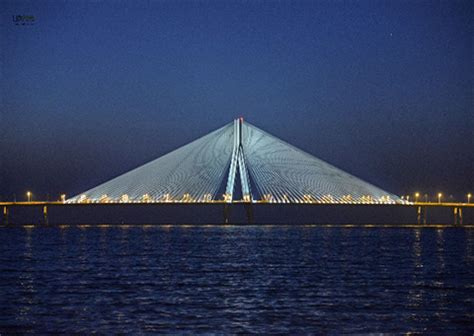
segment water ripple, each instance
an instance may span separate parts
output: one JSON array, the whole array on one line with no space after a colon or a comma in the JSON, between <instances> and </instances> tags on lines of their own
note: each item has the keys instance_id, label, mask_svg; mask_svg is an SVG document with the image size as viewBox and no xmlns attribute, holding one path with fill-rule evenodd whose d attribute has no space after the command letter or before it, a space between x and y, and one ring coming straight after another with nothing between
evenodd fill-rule
<instances>
[{"instance_id":1,"label":"water ripple","mask_svg":"<svg viewBox=\"0 0 474 336\"><path fill-rule=\"evenodd\" d=\"M449 228L441 229L351 228L307 226L167 226L88 227L62 226L64 227L0 228L0 334L19 333L43 334L48 333L83 334L98 333L165 334L255 333L259 334L415 333L473 333L474 230Z\"/></svg>"}]
</instances>

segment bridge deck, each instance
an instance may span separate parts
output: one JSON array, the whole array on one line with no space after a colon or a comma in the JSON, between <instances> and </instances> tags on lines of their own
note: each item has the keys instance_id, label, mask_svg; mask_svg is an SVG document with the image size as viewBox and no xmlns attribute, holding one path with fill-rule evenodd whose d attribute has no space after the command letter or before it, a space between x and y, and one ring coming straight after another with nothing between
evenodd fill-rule
<instances>
[{"instance_id":1,"label":"bridge deck","mask_svg":"<svg viewBox=\"0 0 474 336\"><path fill-rule=\"evenodd\" d=\"M146 205L150 206L163 205L207 205L218 204L222 205L229 204L248 204L283 205L310 205L317 206L319 205L330 206L389 206L412 207L416 206L439 207L474 207L474 203L450 202L417 202L397 204L375 203L333 203L313 202L291 203L272 202L262 201L248 202L241 200L235 200L231 202L227 202L223 200L215 200L217 201L194 202L177 201L161 202L113 202L103 203L97 202L71 203L67 203L56 201L43 201L21 202L0 202L0 206L70 206L115 206L119 205L128 206L139 205L141 206Z\"/></svg>"}]
</instances>

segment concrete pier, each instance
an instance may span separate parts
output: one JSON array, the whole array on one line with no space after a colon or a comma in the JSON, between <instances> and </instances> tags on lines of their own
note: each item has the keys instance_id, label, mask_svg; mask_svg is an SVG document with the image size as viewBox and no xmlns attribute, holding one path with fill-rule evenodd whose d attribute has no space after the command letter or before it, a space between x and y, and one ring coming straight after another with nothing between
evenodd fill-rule
<instances>
[{"instance_id":1,"label":"concrete pier","mask_svg":"<svg viewBox=\"0 0 474 336\"><path fill-rule=\"evenodd\" d=\"M4 205L3 208L3 223L4 225L8 225L9 220L8 216L9 218L9 211L8 206Z\"/></svg>"},{"instance_id":2,"label":"concrete pier","mask_svg":"<svg viewBox=\"0 0 474 336\"><path fill-rule=\"evenodd\" d=\"M43 222L46 226L47 225L49 224L48 213L48 207L49 206L45 205L43 207Z\"/></svg>"}]
</instances>

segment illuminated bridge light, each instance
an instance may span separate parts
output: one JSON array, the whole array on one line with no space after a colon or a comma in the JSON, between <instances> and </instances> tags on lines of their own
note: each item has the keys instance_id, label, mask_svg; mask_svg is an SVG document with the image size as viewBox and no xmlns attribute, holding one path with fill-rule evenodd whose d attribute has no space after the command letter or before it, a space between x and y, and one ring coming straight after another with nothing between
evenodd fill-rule
<instances>
[{"instance_id":1,"label":"illuminated bridge light","mask_svg":"<svg viewBox=\"0 0 474 336\"><path fill-rule=\"evenodd\" d=\"M343 195L341 199L342 202L345 203L352 203L353 201L352 195L348 194L344 195Z\"/></svg>"},{"instance_id":2,"label":"illuminated bridge light","mask_svg":"<svg viewBox=\"0 0 474 336\"><path fill-rule=\"evenodd\" d=\"M167 193L163 195L161 199L162 202L171 202L172 200L172 198L169 193Z\"/></svg>"},{"instance_id":3,"label":"illuminated bridge light","mask_svg":"<svg viewBox=\"0 0 474 336\"><path fill-rule=\"evenodd\" d=\"M189 193L184 193L181 199L180 198L180 202L187 203L195 202L195 201Z\"/></svg>"},{"instance_id":4,"label":"illuminated bridge light","mask_svg":"<svg viewBox=\"0 0 474 336\"><path fill-rule=\"evenodd\" d=\"M271 202L273 198L274 197L270 194L263 194L261 200L264 202Z\"/></svg>"},{"instance_id":5,"label":"illuminated bridge light","mask_svg":"<svg viewBox=\"0 0 474 336\"><path fill-rule=\"evenodd\" d=\"M334 201L334 197L332 195L328 194L322 197L322 203L325 203L330 204L335 203Z\"/></svg>"},{"instance_id":6,"label":"illuminated bridge light","mask_svg":"<svg viewBox=\"0 0 474 336\"><path fill-rule=\"evenodd\" d=\"M229 202L237 201L234 194L235 189L240 187L241 201L248 202L289 203L362 204L393 203L406 203L402 199L345 172L273 136L241 119L237 120L163 156L123 174L83 193L66 200L66 203L100 202L105 201L104 195L107 195L107 202L127 203L132 202Z\"/></svg>"},{"instance_id":7,"label":"illuminated bridge light","mask_svg":"<svg viewBox=\"0 0 474 336\"><path fill-rule=\"evenodd\" d=\"M212 195L208 193L209 194L204 194L202 197L197 200L197 202L207 203L212 201Z\"/></svg>"},{"instance_id":8,"label":"illuminated bridge light","mask_svg":"<svg viewBox=\"0 0 474 336\"><path fill-rule=\"evenodd\" d=\"M303 202L306 203L313 203L313 199L314 200L312 195L306 194L303 197Z\"/></svg>"},{"instance_id":9,"label":"illuminated bridge light","mask_svg":"<svg viewBox=\"0 0 474 336\"><path fill-rule=\"evenodd\" d=\"M106 194L102 195L99 199L99 203L108 203L109 201L109 197Z\"/></svg>"}]
</instances>

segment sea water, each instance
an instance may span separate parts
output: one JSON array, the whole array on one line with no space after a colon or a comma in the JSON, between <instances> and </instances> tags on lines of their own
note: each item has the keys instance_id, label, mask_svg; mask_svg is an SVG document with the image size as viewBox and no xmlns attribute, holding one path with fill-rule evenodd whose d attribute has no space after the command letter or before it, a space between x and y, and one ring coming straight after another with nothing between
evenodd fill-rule
<instances>
[{"instance_id":1,"label":"sea water","mask_svg":"<svg viewBox=\"0 0 474 336\"><path fill-rule=\"evenodd\" d=\"M136 334L281 333L285 334L402 333L415 332L449 334L472 334L474 327L474 230L470 228L431 227L427 228L401 227L286 225L198 225L120 225L116 226L57 225L50 227L26 226L0 227L0 334L20 333L105 334L125 333Z\"/></svg>"}]
</instances>

